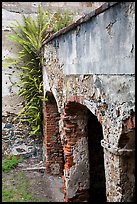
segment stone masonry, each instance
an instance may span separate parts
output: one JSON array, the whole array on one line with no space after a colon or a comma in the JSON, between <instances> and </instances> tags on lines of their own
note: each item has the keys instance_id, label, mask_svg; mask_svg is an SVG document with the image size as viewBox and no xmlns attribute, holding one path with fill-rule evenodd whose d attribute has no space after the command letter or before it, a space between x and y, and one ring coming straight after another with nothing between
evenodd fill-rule
<instances>
[{"instance_id":1,"label":"stone masonry","mask_svg":"<svg viewBox=\"0 0 137 204\"><path fill-rule=\"evenodd\" d=\"M32 18L36 19L38 9L38 5L41 3L43 10L47 10L53 13L59 9L63 12L66 7L70 9L73 13L76 9L76 14L75 18L77 19L89 11L97 6L96 3L90 4L87 2L30 2L2 2L2 121L3 119L2 128L3 136L2 141L3 155L13 153L12 148L16 148L19 141L20 143L26 145L25 139L28 137L30 129L26 124L21 124L20 118L18 123L14 122L14 118L18 116L18 114L23 107L24 98L18 96L19 86L15 85L19 81L18 74L20 71L18 68L12 65L9 66L5 64L4 60L9 57L13 57L16 52L16 45L7 37L12 34L12 28L14 27L13 23L17 20L22 24L22 15L31 15ZM23 145L24 149L29 147L24 146ZM32 147L33 150L33 145L31 143ZM29 141L27 145L29 146ZM30 141L33 143L33 140ZM18 133L17 131L18 128ZM15 145L14 143L15 140ZM40 147L41 149L41 144Z\"/></svg>"},{"instance_id":2,"label":"stone masonry","mask_svg":"<svg viewBox=\"0 0 137 204\"><path fill-rule=\"evenodd\" d=\"M100 7L79 19L67 28L63 29L56 33L43 43L43 48L45 63L43 68L44 90L44 95L51 94L56 102L58 113L58 125L55 125L59 132L56 137L60 137L63 151L64 158L60 155L59 163L56 158L57 151L54 147L53 159L49 162L64 167L62 175L64 183L63 189L65 202L75 202L98 201L113 202L133 202L135 198L135 147L134 143L135 139L135 48L135 6L134 2L106 2ZM45 147L46 151L45 156L47 164L51 149L46 148L48 143L53 144L56 140L51 141L56 132L52 133L53 128L49 134L45 131ZM48 102L43 109L45 115L48 114ZM52 173L52 168L48 165L47 170ZM45 123L48 123L48 117L45 117Z\"/></svg>"}]
</instances>

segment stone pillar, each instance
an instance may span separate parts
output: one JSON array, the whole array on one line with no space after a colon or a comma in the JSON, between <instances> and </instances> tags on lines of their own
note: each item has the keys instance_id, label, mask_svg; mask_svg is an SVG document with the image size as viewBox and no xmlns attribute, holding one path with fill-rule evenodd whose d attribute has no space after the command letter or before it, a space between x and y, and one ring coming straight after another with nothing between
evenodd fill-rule
<instances>
[{"instance_id":1,"label":"stone pillar","mask_svg":"<svg viewBox=\"0 0 137 204\"><path fill-rule=\"evenodd\" d=\"M110 139L104 138L101 142L102 147L103 145L104 151L105 170L106 180L106 190L107 202L134 202L135 192L135 146L134 148L135 142L134 144L135 136L135 121L134 117L130 116L130 117L123 121L121 121L122 132L119 132L119 136L117 135L118 140L116 144L112 144L111 141L114 140L110 138L111 134L107 137ZM114 132L116 132L116 129L114 129Z\"/></svg>"},{"instance_id":2,"label":"stone pillar","mask_svg":"<svg viewBox=\"0 0 137 204\"><path fill-rule=\"evenodd\" d=\"M88 149L87 130L86 128L87 124L87 118L86 111L87 111L82 105L75 103L68 103L66 107L65 108L63 119L64 126L63 130L64 130L62 138L64 154L65 159L64 172L63 181L64 179L64 185L63 189L64 193L64 201L67 202L84 202L88 201L89 178L89 168L88 153Z\"/></svg>"},{"instance_id":3,"label":"stone pillar","mask_svg":"<svg viewBox=\"0 0 137 204\"><path fill-rule=\"evenodd\" d=\"M121 197L120 176L120 158L118 154L118 149L114 147L111 144L107 143L104 139L101 142L101 144L104 148L104 159L106 182L106 192L107 202L120 202Z\"/></svg>"},{"instance_id":4,"label":"stone pillar","mask_svg":"<svg viewBox=\"0 0 137 204\"><path fill-rule=\"evenodd\" d=\"M122 122L122 133L119 140L118 147L122 149L123 150L120 159L120 175L121 183L122 195L121 202L135 202L135 113L132 114L124 120Z\"/></svg>"}]
</instances>

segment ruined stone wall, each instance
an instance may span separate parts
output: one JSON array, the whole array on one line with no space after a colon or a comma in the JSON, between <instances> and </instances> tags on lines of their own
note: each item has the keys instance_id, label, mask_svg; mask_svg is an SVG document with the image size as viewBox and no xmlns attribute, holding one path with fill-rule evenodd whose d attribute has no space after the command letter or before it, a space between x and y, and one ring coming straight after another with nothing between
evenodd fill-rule
<instances>
[{"instance_id":1,"label":"ruined stone wall","mask_svg":"<svg viewBox=\"0 0 137 204\"><path fill-rule=\"evenodd\" d=\"M103 138L100 143L104 150L104 159L106 183L106 196L108 202L125 202L134 200L135 178L134 137L135 139L135 78L134 73L135 69L134 64L135 55L134 50L135 35L134 19L135 15L133 2L122 2L115 5L102 13L98 9L98 16L93 15L89 21L79 25L74 29L55 38L46 44L44 48L45 65L43 69L44 83L44 92L48 91L52 92L57 103L58 109L61 114L60 123L60 135L63 142L64 137L65 125L63 119L65 116L65 109L70 102L75 102L84 106L85 106L95 115L102 126L103 132ZM75 168L72 157L68 163L70 164L69 169L67 176L64 172L65 194L65 198L67 202L71 197L69 193L74 188L66 182L71 182L71 179L75 177L75 172L71 178L70 172ZM109 35L107 29L111 24L112 35ZM73 145L73 153L76 151L77 145ZM67 145L67 151L71 153L71 147ZM67 171L67 161L63 171ZM66 153L65 144L64 146L64 156ZM73 186L78 185L76 180ZM75 196L74 194L70 201L72 201ZM108 4L106 4L102 8L106 8ZM85 180L85 185L89 184ZM78 144L80 141L77 137ZM71 140L75 140L73 136ZM80 175L82 174L78 169ZM115 22L115 25L111 22ZM83 144L83 150L85 147ZM86 159L88 162L88 157Z\"/></svg>"},{"instance_id":2,"label":"ruined stone wall","mask_svg":"<svg viewBox=\"0 0 137 204\"><path fill-rule=\"evenodd\" d=\"M5 58L13 57L16 52L16 47L13 43L8 37L12 32L12 27L14 27L15 26L11 23L15 23L15 20L18 20L21 24L22 22L22 15L28 16L26 15L30 15L35 19L37 14L38 6L41 3L43 9L49 11L54 12L59 8L60 8L62 12L67 8L71 9L70 11L74 12L75 8L77 10L76 14L76 18L78 18L86 12L91 9L92 5L87 4L83 2L73 2L75 3L67 2L2 2L2 60L7 59ZM20 71L13 66L14 65L9 66L5 65L4 61L2 61L2 116L6 121L11 114L12 118L16 117L19 112L22 108L24 99L23 98L18 96L19 87L15 85L17 84L15 83L19 81L18 74ZM9 119L12 126L17 125L13 122L15 121ZM9 135L8 130L5 134ZM8 129L4 129L4 133L6 130ZM4 128L4 123L3 126ZM3 143L4 145L4 140Z\"/></svg>"},{"instance_id":3,"label":"ruined stone wall","mask_svg":"<svg viewBox=\"0 0 137 204\"><path fill-rule=\"evenodd\" d=\"M5 10L5 7L7 10L12 11L18 13L37 13L37 8L40 3L44 9L49 9L47 10L55 11L59 8L60 10L62 7L62 11L63 10L67 8L72 10L69 11L75 11L75 10L81 14L86 11L87 12L88 10L88 12L92 9L94 9L98 7L104 3L105 2L2 2L2 6Z\"/></svg>"}]
</instances>

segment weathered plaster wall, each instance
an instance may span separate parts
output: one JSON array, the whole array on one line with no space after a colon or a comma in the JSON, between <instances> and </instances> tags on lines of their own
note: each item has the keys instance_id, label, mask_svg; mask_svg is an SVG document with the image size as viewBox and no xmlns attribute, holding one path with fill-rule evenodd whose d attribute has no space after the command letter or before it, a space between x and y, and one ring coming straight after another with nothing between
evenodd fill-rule
<instances>
[{"instance_id":1,"label":"weathered plaster wall","mask_svg":"<svg viewBox=\"0 0 137 204\"><path fill-rule=\"evenodd\" d=\"M134 2L123 2L115 5L97 16L95 16L88 21L80 25L75 29L57 37L52 40L45 45L44 55L45 57L45 65L43 69L44 83L44 92L48 91L52 92L56 100L59 112L61 113L60 126L60 133L62 140L64 127L63 121L64 113L64 109L69 102L76 102L85 106L97 117L103 128L103 140L100 142L104 149L105 168L107 197L107 202L119 202L132 201L134 198L135 178L134 171L134 147L133 145L135 136L134 132L135 126L135 78L134 74L135 70L134 62L135 58L134 51L134 22ZM71 192L71 187L66 184L64 188L66 192L65 196ZM64 179L65 181L70 178L70 174L66 176L64 173ZM109 33L107 29L111 27L112 32ZM132 160L131 168L129 168L129 164ZM74 144L73 151L77 148ZM127 157L127 164L124 166ZM125 183L125 175L125 173L127 179ZM94 42L91 40L93 35ZM131 142L132 145L126 145ZM127 191L129 195L125 195ZM125 169L128 169L127 174Z\"/></svg>"},{"instance_id":2,"label":"weathered plaster wall","mask_svg":"<svg viewBox=\"0 0 137 204\"><path fill-rule=\"evenodd\" d=\"M39 2L2 2L2 60L6 59L6 58L14 56L14 53L16 53L16 47L13 43L8 37L8 35L12 34L12 27L15 26L11 23L15 23L15 20L18 20L21 24L22 22L22 15L28 16L26 15L30 14L33 18L36 18ZM16 82L20 81L19 80L18 76L19 70L17 69L13 66L9 66L5 65L4 61L2 61L2 112L2 116L7 122L8 124L8 117L12 116L13 119L23 107L23 98L18 96L19 87L15 86L14 86ZM59 8L61 8L62 13L65 7L66 10L66 7L70 8L74 7L73 11L78 8L78 10L76 13L76 18L78 18L82 15L89 10L90 10L92 5L86 4L86 2L74 2L75 3L67 2L41 2L43 9L49 11L54 12ZM7 130L5 134L9 135L9 131L7 129L4 129L4 133ZM16 126L16 124L14 124L14 121L9 119L11 124Z\"/></svg>"},{"instance_id":3,"label":"weathered plaster wall","mask_svg":"<svg viewBox=\"0 0 137 204\"><path fill-rule=\"evenodd\" d=\"M15 20L18 20L21 24L22 22L22 15L26 15L30 14L31 16L35 18L37 14L38 6L40 2L2 2L2 59L13 56L13 53L16 52L16 47L15 47L10 39L8 39L8 35L12 34L11 28L13 27L12 23L14 22L15 24ZM3 106L3 113L6 109L7 112L9 107L10 109L10 97L8 101L7 100L7 96L12 96L13 100L17 100L18 87L12 85L14 85L18 80L17 72L19 71L12 66L4 66L4 62L3 64L2 73L2 86ZM78 9L76 13L76 18L80 17L82 15L86 12L90 10L93 5L88 3L89 2L72 2L74 3L68 2L41 2L42 6L44 10L51 10L51 12L55 12L58 8L62 8L62 12L65 7L73 9L71 8ZM16 109L16 103L13 109L13 112L15 107ZM5 100L5 96L6 98L6 103ZM96 5L95 3L94 8Z\"/></svg>"},{"instance_id":4,"label":"weathered plaster wall","mask_svg":"<svg viewBox=\"0 0 137 204\"><path fill-rule=\"evenodd\" d=\"M133 74L135 71L135 37L135 16L134 3L121 4L115 5L115 9L111 8L88 21L83 24L79 25L76 29L69 32L64 35L62 35L57 39L58 47L60 48L58 53L59 61L63 66L63 72L65 75L76 74Z\"/></svg>"},{"instance_id":5,"label":"weathered plaster wall","mask_svg":"<svg viewBox=\"0 0 137 204\"><path fill-rule=\"evenodd\" d=\"M80 15L83 13L91 11L91 9L94 9L98 7L104 3L104 2L2 2L2 6L5 10L5 8L10 11L13 11L17 13L19 12L20 13L37 13L37 8L39 4L40 3L44 9L47 9L52 11L56 11L58 8L62 10L63 12L64 8L72 9L70 10L72 12L76 10Z\"/></svg>"}]
</instances>

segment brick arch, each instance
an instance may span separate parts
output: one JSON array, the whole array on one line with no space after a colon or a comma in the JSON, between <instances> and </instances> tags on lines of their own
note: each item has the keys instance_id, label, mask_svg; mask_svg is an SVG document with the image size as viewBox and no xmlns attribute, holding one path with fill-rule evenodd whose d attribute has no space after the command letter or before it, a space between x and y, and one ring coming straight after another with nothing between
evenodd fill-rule
<instances>
[{"instance_id":1,"label":"brick arch","mask_svg":"<svg viewBox=\"0 0 137 204\"><path fill-rule=\"evenodd\" d=\"M48 91L46 94L47 98L48 96L48 101L43 104L44 126L44 148L46 165L46 169L47 173L49 173L53 175L62 175L63 173L64 160L63 159L63 148L61 142L59 131L59 126L60 114L58 111L58 109L56 101L53 94L52 93Z\"/></svg>"},{"instance_id":2,"label":"brick arch","mask_svg":"<svg viewBox=\"0 0 137 204\"><path fill-rule=\"evenodd\" d=\"M99 201L100 198L102 201L106 201L105 178L104 163L103 150L100 143L101 139L103 139L102 128L96 116L91 113L89 109L85 106L77 102L68 102L64 109L63 124L64 124L63 129L63 146L65 162L64 169L64 188L65 202L76 202L95 201Z\"/></svg>"}]
</instances>

